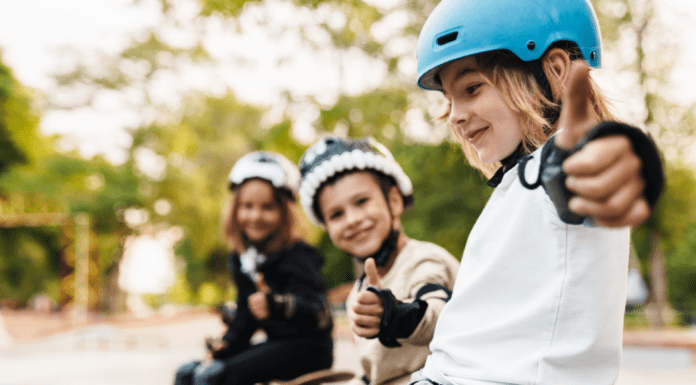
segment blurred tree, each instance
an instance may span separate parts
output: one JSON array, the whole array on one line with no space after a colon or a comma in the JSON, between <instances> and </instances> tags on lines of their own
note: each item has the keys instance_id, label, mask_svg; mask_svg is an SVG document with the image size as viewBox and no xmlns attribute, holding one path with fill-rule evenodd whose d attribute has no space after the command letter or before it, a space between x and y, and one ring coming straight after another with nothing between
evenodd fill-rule
<instances>
[{"instance_id":1,"label":"blurred tree","mask_svg":"<svg viewBox=\"0 0 696 385\"><path fill-rule=\"evenodd\" d=\"M132 164L115 167L99 157L88 162L75 154L58 154L53 149L53 138L45 138L38 130L40 113L34 105L34 96L17 81L7 67L0 65L0 133L2 167L0 178L0 213L9 214L40 213L68 213L87 212L92 214L92 232L99 242L93 242L95 249L91 251L94 256L98 255L102 259L99 264L102 276L113 270L118 260L111 259L115 255L119 255L122 240L129 231L123 220L123 209L138 203L137 181L130 171ZM35 293L46 291L57 301L60 296L58 289L58 273L61 255L72 240L58 228L43 227L25 228L3 229L0 235L0 242L5 246L0 249L0 288L4 288L0 296L24 303ZM4 166L15 165L11 169Z\"/></svg>"},{"instance_id":2,"label":"blurred tree","mask_svg":"<svg viewBox=\"0 0 696 385\"><path fill-rule=\"evenodd\" d=\"M696 257L696 223L692 223L687 232L684 238L672 252L667 254L666 267L667 276L669 277L668 286L668 292L670 301L673 307L679 312L680 320L683 325L696 325Z\"/></svg>"},{"instance_id":3,"label":"blurred tree","mask_svg":"<svg viewBox=\"0 0 696 385\"><path fill-rule=\"evenodd\" d=\"M680 164L686 150L694 145L694 134L696 130L696 105L679 105L669 98L668 77L684 46L671 38L674 34L665 32L674 27L660 23L653 0L594 0L608 47L618 50L629 41L636 50L624 56L626 70L636 74L637 85L642 94L642 125L651 133L666 156L669 163L666 170L667 188L651 219L636 230L639 234L635 236L645 241L637 251L644 265L643 271L647 274L651 294L650 313L650 322L653 327L660 328L664 325L664 311L668 306L667 279L664 256L684 237L686 227L692 222L695 215L693 193L684 182L685 175L693 175L693 171Z\"/></svg>"},{"instance_id":4,"label":"blurred tree","mask_svg":"<svg viewBox=\"0 0 696 385\"><path fill-rule=\"evenodd\" d=\"M262 128L263 109L241 103L231 93L220 97L200 95L188 97L177 121L153 123L134 132L134 140L131 152L136 160L139 156L149 160L149 165L144 163L138 173L144 176L140 187L152 222L181 227L185 230L186 241L177 249L177 254L186 260L186 275L195 291L204 282L213 280L221 285L226 285L229 278L227 270L226 247L221 241L220 224L223 207L228 199L227 176L237 159L248 152L259 149L268 128ZM154 173L153 167L160 170Z\"/></svg>"},{"instance_id":5,"label":"blurred tree","mask_svg":"<svg viewBox=\"0 0 696 385\"><path fill-rule=\"evenodd\" d=\"M138 180L133 174L131 162L118 167L97 156L88 162L74 154L53 153L38 160L29 167L13 170L0 176L0 186L4 186L4 193L9 198L5 209L20 213L66 212L70 215L81 212L90 214L92 239L90 253L93 259L98 260L98 269L100 280L108 283L110 275L116 274L124 240L132 231L127 225L124 217L126 209L141 206L138 190ZM41 247L32 249L35 261L46 259L50 260L49 266L58 266L62 248L71 246L59 244L61 235L55 229L45 228L29 229L25 228L2 232L5 243L16 246L0 249L0 258L4 260L21 260L25 245L33 242ZM13 271L14 279L24 282L36 274L43 276L43 283L36 281L24 290L15 290L16 299L23 303L32 295L45 289L46 284L57 290L58 270L37 269L36 264L23 264L21 270ZM54 234L55 242L31 241L29 237L43 233ZM110 293L119 291L114 285L104 284L101 288ZM58 301L59 293L51 288L50 294Z\"/></svg>"},{"instance_id":6,"label":"blurred tree","mask_svg":"<svg viewBox=\"0 0 696 385\"><path fill-rule=\"evenodd\" d=\"M47 281L43 279L45 275L57 276L58 260L49 256L58 253L60 236L55 229L0 228L0 299L20 303L24 302L37 291L42 290L53 293L57 296L57 280ZM11 69L4 64L0 55L0 177L21 168L26 169L31 167L31 163L45 156L48 151L48 141L39 134L38 129L39 113L34 105L30 92L15 77ZM11 194L9 190L12 184L0 179L0 214L12 212L14 204L24 207L38 206L46 208L51 203L36 199L29 199Z\"/></svg>"},{"instance_id":7,"label":"blurred tree","mask_svg":"<svg viewBox=\"0 0 696 385\"><path fill-rule=\"evenodd\" d=\"M257 148L280 151L296 162L306 145L322 134L372 135L392 149L415 183L417 204L414 213L406 214L404 226L412 237L441 243L455 255L460 255L468 232L490 191L483 185L481 177L466 166L456 145L447 141L448 128L433 123L432 112L443 99L435 93L415 92L415 45L420 27L438 0L408 0L389 2L354 0L195 0L199 7L193 20L182 20L181 2L162 0L163 23L147 32L116 58L104 58L98 67L81 66L58 77L64 89L89 90L80 98L52 98L49 105L55 108L75 108L91 104L97 94L118 90L142 118L128 154L132 159L143 210L151 223L183 227L187 235L176 250L187 262L186 277L196 293L204 282L226 283L225 248L219 238L220 211L226 199L225 178L236 158ZM182 82L183 73L190 68L211 69L213 64L203 39L209 28L217 28L231 22L238 33L262 33L278 39L290 35L303 37L301 47L333 55L338 87L329 87L330 80L319 95L293 89L289 81L281 87L282 96L270 102L268 107L254 107L238 100L230 90L217 90L216 97L191 93L176 102L163 102L161 87L184 95L187 91L171 86ZM603 30L610 46L630 30L639 30L644 13L638 13L638 0L595 0ZM350 276L345 259L322 234L319 245L328 257L324 271L332 285ZM375 85L357 89L345 76L357 58L368 60L379 81ZM665 127L689 122L690 116L663 102L646 106L648 111L661 111L651 117L665 120ZM300 55L292 49L270 66L269 75ZM272 19L272 12L280 6L297 14L298 18ZM257 65L259 58L237 57L228 58L240 67ZM186 23L188 39L178 39L172 31ZM660 75L655 67L641 67L639 71ZM643 80L650 91L658 77ZM645 125L658 135L650 120ZM318 231L307 225L315 238ZM419 142L438 143L433 147Z\"/></svg>"},{"instance_id":8,"label":"blurred tree","mask_svg":"<svg viewBox=\"0 0 696 385\"><path fill-rule=\"evenodd\" d=\"M695 311L688 305L696 301L696 292L688 290L690 284L679 288L680 283L687 283L691 278L691 267L696 265L696 250L692 241L687 235L696 222L696 200L694 194L696 190L696 175L692 169L678 162L672 162L667 165L666 174L667 184L664 192L651 218L644 224L635 229L633 233L634 242L651 290L651 296L656 306L648 313L651 317L650 322L653 327L662 327L664 320L663 312L668 306L668 298L674 308Z\"/></svg>"},{"instance_id":9,"label":"blurred tree","mask_svg":"<svg viewBox=\"0 0 696 385\"><path fill-rule=\"evenodd\" d=\"M29 92L14 76L10 68L3 63L2 56L0 56L0 173L5 172L11 167L17 165L24 165L37 158L44 155L48 150L47 141L41 137L38 132L39 113L34 105ZM0 186L1 193L2 185Z\"/></svg>"}]
</instances>

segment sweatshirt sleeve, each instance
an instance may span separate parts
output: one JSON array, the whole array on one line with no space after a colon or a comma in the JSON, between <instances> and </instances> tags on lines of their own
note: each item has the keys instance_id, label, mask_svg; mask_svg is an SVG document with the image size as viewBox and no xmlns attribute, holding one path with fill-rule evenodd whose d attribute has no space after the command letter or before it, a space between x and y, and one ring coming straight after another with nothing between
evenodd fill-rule
<instances>
[{"instance_id":1,"label":"sweatshirt sleeve","mask_svg":"<svg viewBox=\"0 0 696 385\"><path fill-rule=\"evenodd\" d=\"M223 338L227 345L225 349L221 350L215 354L215 358L225 358L236 354L248 348L250 340L253 334L259 326L256 320L253 316L248 306L248 296L255 292L255 287L252 281L238 272L233 268L233 274L238 292L237 308L235 316L227 325L228 326Z\"/></svg>"},{"instance_id":2,"label":"sweatshirt sleeve","mask_svg":"<svg viewBox=\"0 0 696 385\"><path fill-rule=\"evenodd\" d=\"M431 341L438 318L444 306L451 296L451 290L456 273L446 261L450 257L454 262L454 258L448 254L441 257L437 255L427 256L420 259L415 265L410 267L409 285L411 296L403 300L397 300L389 289L378 289L368 286L368 290L375 292L382 300L384 311L380 326L380 331L377 336L383 345L389 347L398 347L403 342L413 345L427 345Z\"/></svg>"}]
</instances>

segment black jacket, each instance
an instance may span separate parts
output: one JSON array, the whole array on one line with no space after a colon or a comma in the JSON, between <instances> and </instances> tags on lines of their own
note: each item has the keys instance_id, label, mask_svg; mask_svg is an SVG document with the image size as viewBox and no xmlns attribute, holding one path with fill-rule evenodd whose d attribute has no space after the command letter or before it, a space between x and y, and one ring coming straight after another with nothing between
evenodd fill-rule
<instances>
[{"instance_id":1,"label":"black jacket","mask_svg":"<svg viewBox=\"0 0 696 385\"><path fill-rule=\"evenodd\" d=\"M234 355L247 348L252 335L259 327L265 331L269 340L300 338L313 338L330 341L333 325L330 306L326 297L326 289L319 270L324 260L316 249L303 242L298 242L291 248L267 257L265 261L257 267L258 271L264 274L264 279L272 292L267 295L270 312L269 318L260 321L254 318L249 309L247 300L256 290L255 284L250 277L242 272L238 253L230 254L230 265L232 269L232 275L238 291L237 308L235 318L228 324L228 328L223 338L227 343L227 348L217 353L215 358L222 358Z\"/></svg>"}]
</instances>

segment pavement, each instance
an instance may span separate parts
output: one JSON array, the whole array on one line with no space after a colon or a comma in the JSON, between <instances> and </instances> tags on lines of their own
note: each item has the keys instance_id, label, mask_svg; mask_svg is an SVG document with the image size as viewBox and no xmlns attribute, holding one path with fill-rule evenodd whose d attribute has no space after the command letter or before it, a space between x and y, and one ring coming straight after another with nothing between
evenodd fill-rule
<instances>
[{"instance_id":1,"label":"pavement","mask_svg":"<svg viewBox=\"0 0 696 385\"><path fill-rule=\"evenodd\" d=\"M204 353L203 338L208 335L218 335L225 328L216 314L202 310L165 315L158 315L142 319L127 317L104 319L94 318L80 321L53 314L38 315L30 312L14 312L2 310L0 317L0 385L159 385L172 384L174 371L182 363L201 357ZM660 338L656 333L645 332L630 334L624 339L630 343L625 347L622 368L616 385L696 385L696 370L695 351L689 348L691 341L696 341L696 329L669 332L669 337ZM344 314L338 313L336 318L335 339L335 369L360 371L358 358L350 339L350 331ZM673 341L666 345L660 341Z\"/></svg>"}]
</instances>

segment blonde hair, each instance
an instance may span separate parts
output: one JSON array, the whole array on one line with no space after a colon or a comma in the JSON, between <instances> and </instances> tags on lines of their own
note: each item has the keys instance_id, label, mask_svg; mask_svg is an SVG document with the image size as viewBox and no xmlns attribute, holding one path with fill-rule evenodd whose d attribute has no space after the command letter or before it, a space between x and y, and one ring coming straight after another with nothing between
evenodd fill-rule
<instances>
[{"instance_id":1,"label":"blonde hair","mask_svg":"<svg viewBox=\"0 0 696 385\"><path fill-rule=\"evenodd\" d=\"M542 57L542 66L550 84L554 100L548 99L535 79L528 64L509 51L492 51L476 54L475 58L480 71L487 83L495 88L509 107L521 115L522 137L522 147L524 152L528 154L540 147L558 130L556 122L550 122L544 112L558 116L561 108L561 102L560 97L564 90L565 86L553 68L551 62L546 54ZM484 164L480 159L475 149L465 140L457 136L452 129L461 144L464 153L472 166L480 170L486 177L490 178L500 166L499 162L492 164ZM616 120L610 110L609 102L594 81L590 79L593 91L592 102L594 109L595 117L600 120ZM562 48L569 53L572 60L582 59L580 51L571 43L562 42ZM446 119L450 113L451 106L448 104L440 119Z\"/></svg>"},{"instance_id":2,"label":"blonde hair","mask_svg":"<svg viewBox=\"0 0 696 385\"><path fill-rule=\"evenodd\" d=\"M281 210L281 220L278 231L271 235L270 239L263 244L263 249L258 251L265 255L272 255L282 250L290 248L300 239L295 232L295 202L287 193L272 186L272 184L265 180L260 178L252 178L244 181L236 190L225 205L223 211L222 226L223 234L227 242L228 247L235 252L242 253L252 245L243 234L237 220L237 213L239 210L239 203L237 199L238 193L249 180L259 180L265 182L272 188L273 192L274 201Z\"/></svg>"}]
</instances>

